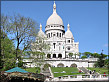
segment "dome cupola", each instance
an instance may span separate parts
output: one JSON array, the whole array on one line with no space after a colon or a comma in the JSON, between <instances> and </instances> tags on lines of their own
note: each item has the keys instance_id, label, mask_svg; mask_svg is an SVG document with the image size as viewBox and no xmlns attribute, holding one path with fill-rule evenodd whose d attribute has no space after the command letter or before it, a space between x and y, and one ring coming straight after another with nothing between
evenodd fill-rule
<instances>
[{"instance_id":1,"label":"dome cupola","mask_svg":"<svg viewBox=\"0 0 109 82\"><path fill-rule=\"evenodd\" d=\"M42 38L46 37L46 36L42 30L42 25L40 23L40 29L38 33L38 37L42 37Z\"/></svg>"},{"instance_id":2,"label":"dome cupola","mask_svg":"<svg viewBox=\"0 0 109 82\"><path fill-rule=\"evenodd\" d=\"M73 36L72 32L70 30L70 25L68 23L67 27L67 31L65 33L65 38L70 38L74 39Z\"/></svg>"},{"instance_id":3,"label":"dome cupola","mask_svg":"<svg viewBox=\"0 0 109 82\"><path fill-rule=\"evenodd\" d=\"M54 0L53 11L52 15L48 18L46 25L46 26L49 25L55 24L59 25L63 25L63 22L61 18L56 12L56 5Z\"/></svg>"}]
</instances>

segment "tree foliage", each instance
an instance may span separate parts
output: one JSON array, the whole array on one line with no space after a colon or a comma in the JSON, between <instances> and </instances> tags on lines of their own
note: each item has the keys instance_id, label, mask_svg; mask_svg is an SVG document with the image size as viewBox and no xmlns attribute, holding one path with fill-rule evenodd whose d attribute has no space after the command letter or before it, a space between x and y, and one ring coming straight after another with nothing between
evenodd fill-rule
<instances>
[{"instance_id":1,"label":"tree foliage","mask_svg":"<svg viewBox=\"0 0 109 82\"><path fill-rule=\"evenodd\" d=\"M0 59L2 59L2 64L1 64L4 69L8 69L14 67L15 65L16 59L20 59L19 60L18 66L22 66L23 62L22 64L22 60L21 56L24 55L24 51L28 51L31 47L31 43L35 40L37 34L38 28L38 24L33 20L31 18L22 16L18 14L11 16L2 14L1 17L1 28L2 32L1 39L1 45L2 43L1 48L2 56L0 56Z\"/></svg>"},{"instance_id":2,"label":"tree foliage","mask_svg":"<svg viewBox=\"0 0 109 82\"><path fill-rule=\"evenodd\" d=\"M96 53L92 53L91 56L95 58L99 58L100 54Z\"/></svg>"},{"instance_id":3,"label":"tree foliage","mask_svg":"<svg viewBox=\"0 0 109 82\"><path fill-rule=\"evenodd\" d=\"M72 59L73 54L74 53L70 53L68 54L70 59L71 57Z\"/></svg>"},{"instance_id":4,"label":"tree foliage","mask_svg":"<svg viewBox=\"0 0 109 82\"><path fill-rule=\"evenodd\" d=\"M109 68L109 59L105 59L104 63L105 65L105 67Z\"/></svg>"},{"instance_id":5,"label":"tree foliage","mask_svg":"<svg viewBox=\"0 0 109 82\"><path fill-rule=\"evenodd\" d=\"M100 67L100 68L105 66L105 58L108 56L106 55L102 53L101 53L99 57L98 56L98 60L95 64L95 67Z\"/></svg>"},{"instance_id":6,"label":"tree foliage","mask_svg":"<svg viewBox=\"0 0 109 82\"><path fill-rule=\"evenodd\" d=\"M88 57L87 58L93 54L90 52L84 52L84 55Z\"/></svg>"},{"instance_id":7,"label":"tree foliage","mask_svg":"<svg viewBox=\"0 0 109 82\"><path fill-rule=\"evenodd\" d=\"M17 15L11 16L6 16L2 15L2 20L1 20L3 24L2 25L3 28L7 28L8 25L8 29L5 29L9 32L7 33L11 35L10 38L12 40L16 43L16 59L20 57L19 54L19 48L22 52L29 49L30 49L31 43L36 37L37 32L38 30L37 29L38 25L37 27L38 24L30 18L29 17L25 17L18 14ZM3 22L5 19L5 23Z\"/></svg>"},{"instance_id":8,"label":"tree foliage","mask_svg":"<svg viewBox=\"0 0 109 82\"><path fill-rule=\"evenodd\" d=\"M82 59L87 58L87 56L85 55L81 57Z\"/></svg>"},{"instance_id":9,"label":"tree foliage","mask_svg":"<svg viewBox=\"0 0 109 82\"><path fill-rule=\"evenodd\" d=\"M12 41L11 41L3 31L1 31L1 56L2 62L1 63L4 70L5 70L15 67L15 60L16 62L15 57L15 48Z\"/></svg>"},{"instance_id":10,"label":"tree foliage","mask_svg":"<svg viewBox=\"0 0 109 82\"><path fill-rule=\"evenodd\" d=\"M49 48L50 50L49 44L44 40L47 38L40 37L38 35L36 41L31 44L31 48L30 55L31 53L31 58L33 58L32 64L33 63L35 63L36 67L40 67L40 68L42 72L42 66L44 65L45 61L45 53L46 55L45 50L46 52Z\"/></svg>"}]
</instances>

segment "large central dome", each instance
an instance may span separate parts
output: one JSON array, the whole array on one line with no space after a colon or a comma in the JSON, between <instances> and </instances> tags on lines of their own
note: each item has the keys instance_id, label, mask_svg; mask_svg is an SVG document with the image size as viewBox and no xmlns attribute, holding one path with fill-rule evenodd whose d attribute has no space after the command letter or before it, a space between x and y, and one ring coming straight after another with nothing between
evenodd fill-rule
<instances>
[{"instance_id":1,"label":"large central dome","mask_svg":"<svg viewBox=\"0 0 109 82\"><path fill-rule=\"evenodd\" d=\"M56 12L56 4L54 2L53 9L53 13L48 19L46 25L56 24L61 25L63 25L63 22L61 18Z\"/></svg>"}]
</instances>

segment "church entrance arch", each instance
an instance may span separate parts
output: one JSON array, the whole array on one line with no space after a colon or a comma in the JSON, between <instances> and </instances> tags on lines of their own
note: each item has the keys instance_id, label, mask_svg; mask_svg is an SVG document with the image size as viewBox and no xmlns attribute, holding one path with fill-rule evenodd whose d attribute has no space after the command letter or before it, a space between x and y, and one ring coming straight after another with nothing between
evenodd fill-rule
<instances>
[{"instance_id":1,"label":"church entrance arch","mask_svg":"<svg viewBox=\"0 0 109 82\"><path fill-rule=\"evenodd\" d=\"M47 63L45 65L44 63L43 70L49 69L47 68L51 67L51 65Z\"/></svg>"},{"instance_id":2,"label":"church entrance arch","mask_svg":"<svg viewBox=\"0 0 109 82\"><path fill-rule=\"evenodd\" d=\"M62 63L60 63L56 66L59 67L64 67L64 64Z\"/></svg>"},{"instance_id":3,"label":"church entrance arch","mask_svg":"<svg viewBox=\"0 0 109 82\"><path fill-rule=\"evenodd\" d=\"M78 66L74 63L73 65L72 63L70 67L76 67Z\"/></svg>"},{"instance_id":4,"label":"church entrance arch","mask_svg":"<svg viewBox=\"0 0 109 82\"><path fill-rule=\"evenodd\" d=\"M62 54L58 54L58 58L62 58Z\"/></svg>"},{"instance_id":5,"label":"church entrance arch","mask_svg":"<svg viewBox=\"0 0 109 82\"><path fill-rule=\"evenodd\" d=\"M53 58L56 58L56 54L53 54Z\"/></svg>"},{"instance_id":6,"label":"church entrance arch","mask_svg":"<svg viewBox=\"0 0 109 82\"><path fill-rule=\"evenodd\" d=\"M51 58L51 54L47 54L47 58Z\"/></svg>"}]
</instances>

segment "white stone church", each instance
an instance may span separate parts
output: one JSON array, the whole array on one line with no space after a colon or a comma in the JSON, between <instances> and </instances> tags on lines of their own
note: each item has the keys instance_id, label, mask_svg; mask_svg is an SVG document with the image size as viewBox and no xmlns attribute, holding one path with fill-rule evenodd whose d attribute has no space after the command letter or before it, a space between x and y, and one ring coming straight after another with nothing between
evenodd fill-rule
<instances>
[{"instance_id":1,"label":"white stone church","mask_svg":"<svg viewBox=\"0 0 109 82\"><path fill-rule=\"evenodd\" d=\"M65 29L62 18L57 14L56 9L56 5L54 1L53 8L53 12L52 14L47 20L45 28L45 34L42 30L42 26L40 23L40 29L38 33L38 37L41 37L46 38L44 41L49 44L50 48L49 50L45 51L44 51L46 55L46 59L44 60L46 60L45 65L48 64L51 66L56 67L93 67L94 63L97 59L90 59L92 58L86 59L80 59L78 53L79 55L79 42L74 42L74 37L71 31L70 32L70 27L69 23L67 26L67 30L65 33L65 30L63 29ZM27 61L29 60L24 59L26 60L23 61L28 62L27 65L28 68L30 66L30 63ZM69 53L73 53L72 57L70 59L69 54ZM34 63L33 64L32 62L31 67L34 67Z\"/></svg>"}]
</instances>

